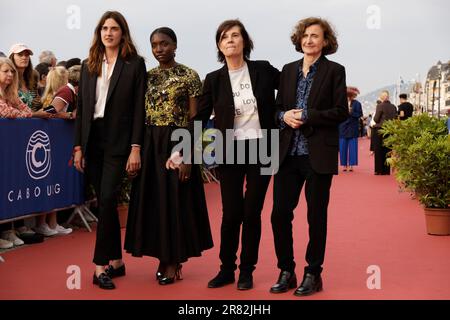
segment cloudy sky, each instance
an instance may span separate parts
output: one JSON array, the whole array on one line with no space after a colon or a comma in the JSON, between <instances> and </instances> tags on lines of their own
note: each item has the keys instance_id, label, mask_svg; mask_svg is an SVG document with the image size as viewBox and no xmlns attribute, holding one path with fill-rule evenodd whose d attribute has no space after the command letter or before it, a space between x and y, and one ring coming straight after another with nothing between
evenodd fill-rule
<instances>
[{"instance_id":1,"label":"cloudy sky","mask_svg":"<svg viewBox=\"0 0 450 320\"><path fill-rule=\"evenodd\" d=\"M149 46L149 34L157 27L168 26L174 29L178 37L177 61L193 68L203 77L220 66L216 60L216 52L214 36L217 27L224 19L239 18L244 23L254 41L255 49L250 58L268 60L278 68L289 62L300 58L290 41L290 34L297 21L308 16L320 16L332 22L338 34L339 51L328 58L346 66L348 84L358 86L365 93L395 82L401 77L407 81L419 76L423 81L429 68L439 60L446 61L450 59L449 21L450 4L449 0L369 0L319 0L315 1L295 0L230 0L226 1L208 0L166 0L162 1L144 0L28 0L14 1L0 0L0 26L2 35L0 39L0 51L7 53L13 43L24 42L36 53L31 60L36 65L40 51L48 49L55 52L59 61L75 57L86 58L96 23L106 10L117 10L123 13L129 23L132 35L140 53L145 57L149 68L156 65Z\"/></svg>"}]
</instances>

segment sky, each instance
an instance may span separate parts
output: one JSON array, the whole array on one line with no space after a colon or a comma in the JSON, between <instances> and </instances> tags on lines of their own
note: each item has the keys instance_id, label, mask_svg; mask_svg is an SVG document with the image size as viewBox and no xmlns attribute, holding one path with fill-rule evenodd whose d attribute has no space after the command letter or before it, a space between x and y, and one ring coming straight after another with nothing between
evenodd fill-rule
<instances>
[{"instance_id":1,"label":"sky","mask_svg":"<svg viewBox=\"0 0 450 320\"><path fill-rule=\"evenodd\" d=\"M133 39L141 55L145 57L148 69L158 65L151 53L148 36L156 27L169 26L176 32L178 40L177 61L196 70L202 79L208 73L222 67L217 61L215 38L217 26L224 20L238 18L242 21L253 40L255 48L251 55L253 60L267 60L281 70L282 66L301 57L290 41L290 35L297 21L310 16L318 16L326 19L332 23L338 35L339 51L327 58L346 66L348 85L357 86L363 94L398 81L400 77L406 81L414 79L424 80L430 67L439 61L450 61L450 20L448 16L450 5L449 0L360 0L318 0L314 1L296 0L230 0L226 1L208 0L166 0L162 1L146 0L26 0L14 1L0 0L0 51L7 53L13 43L26 43L33 51L32 63L37 65L39 53L44 50L52 50L60 61L75 57L86 58L96 24L106 10L119 10L128 21Z\"/></svg>"}]
</instances>

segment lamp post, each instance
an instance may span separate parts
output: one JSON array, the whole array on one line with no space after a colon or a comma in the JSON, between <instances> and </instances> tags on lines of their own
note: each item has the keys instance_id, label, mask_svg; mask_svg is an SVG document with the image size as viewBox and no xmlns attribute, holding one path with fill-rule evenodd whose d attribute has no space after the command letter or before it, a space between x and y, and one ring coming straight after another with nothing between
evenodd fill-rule
<instances>
[{"instance_id":1,"label":"lamp post","mask_svg":"<svg viewBox=\"0 0 450 320\"><path fill-rule=\"evenodd\" d=\"M438 68L439 72L439 76L438 81L439 81L438 90L438 119L440 119L440 107L441 91L441 65L439 65Z\"/></svg>"},{"instance_id":2,"label":"lamp post","mask_svg":"<svg viewBox=\"0 0 450 320\"><path fill-rule=\"evenodd\" d=\"M434 112L435 98L436 81L436 80L433 81L432 101L432 116L434 116Z\"/></svg>"}]
</instances>

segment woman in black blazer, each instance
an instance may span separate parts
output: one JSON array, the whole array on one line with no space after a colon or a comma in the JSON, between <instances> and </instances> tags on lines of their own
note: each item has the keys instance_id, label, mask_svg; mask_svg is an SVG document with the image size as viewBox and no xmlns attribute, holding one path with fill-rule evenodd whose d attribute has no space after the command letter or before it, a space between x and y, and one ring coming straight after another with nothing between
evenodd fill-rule
<instances>
[{"instance_id":1,"label":"woman in black blazer","mask_svg":"<svg viewBox=\"0 0 450 320\"><path fill-rule=\"evenodd\" d=\"M218 28L216 34L216 43L218 50L218 60L225 64L222 68L207 75L204 82L203 92L199 100L198 111L194 120L202 120L205 124L214 109L215 116L215 126L222 134L225 140L227 128L233 133L233 138L223 149L224 163L219 165L223 214L221 228L220 258L222 263L219 274L207 284L209 288L216 288L234 282L240 231L242 225L242 244L240 259L238 289L244 290L253 288L253 280L252 273L258 260L258 251L261 233L261 212L271 175L261 174L262 163L261 159L252 164L249 158L256 156L255 151L249 155L252 143L260 144L264 134L261 129L274 129L275 91L278 87L279 71L266 61L250 61L249 57L254 45L243 24L238 20L226 20ZM238 152L240 147L245 148L245 158L243 152ZM240 156L243 164L236 163ZM234 156L230 153L234 147Z\"/></svg>"},{"instance_id":2,"label":"woman in black blazer","mask_svg":"<svg viewBox=\"0 0 450 320\"><path fill-rule=\"evenodd\" d=\"M93 43L90 49L88 60L83 63L79 88L74 154L74 162L77 170L83 172L85 168L88 180L94 186L99 210L95 250L93 261L97 267L93 276L93 283L104 289L114 289L113 277L125 275L125 266L122 261L120 228L117 210L117 196L124 174L135 175L140 168L140 147L142 142L145 116L144 99L146 80L146 70L144 60L138 54L132 41L126 19L117 11L108 11L101 18L95 30Z\"/></svg>"},{"instance_id":3,"label":"woman in black blazer","mask_svg":"<svg viewBox=\"0 0 450 320\"><path fill-rule=\"evenodd\" d=\"M307 215L309 227L309 241L306 254L307 265L302 283L295 293L297 295L307 295L322 290L321 274L325 251L329 194L333 174L338 174L338 124L348 118L346 91L345 67L329 60L324 56L336 52L338 46L335 34L327 21L319 18L307 18L298 23L291 38L296 50L304 54L303 59L285 65L282 70L276 104L278 109L276 119L280 128L280 168L274 179L274 204L271 219L279 270L281 270L277 283L270 289L271 293L281 293L297 286L293 248L292 226L293 212L297 206L301 190L304 183L308 210Z\"/></svg>"}]
</instances>

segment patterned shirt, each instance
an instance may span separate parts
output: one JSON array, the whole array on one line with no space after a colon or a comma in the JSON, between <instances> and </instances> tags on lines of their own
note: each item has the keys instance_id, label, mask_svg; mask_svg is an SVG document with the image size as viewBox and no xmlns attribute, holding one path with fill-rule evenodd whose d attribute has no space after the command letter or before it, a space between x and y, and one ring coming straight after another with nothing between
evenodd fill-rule
<instances>
[{"instance_id":1,"label":"patterned shirt","mask_svg":"<svg viewBox=\"0 0 450 320\"><path fill-rule=\"evenodd\" d=\"M41 99L38 93L37 89L25 91L22 91L20 88L18 91L19 99L25 104L33 111L37 111L42 108L42 106Z\"/></svg>"},{"instance_id":2,"label":"patterned shirt","mask_svg":"<svg viewBox=\"0 0 450 320\"><path fill-rule=\"evenodd\" d=\"M0 118L23 118L30 117L32 116L32 112L27 105L21 102L16 105L14 105L10 102L2 98L0 98Z\"/></svg>"},{"instance_id":3,"label":"patterned shirt","mask_svg":"<svg viewBox=\"0 0 450 320\"><path fill-rule=\"evenodd\" d=\"M299 73L298 78L296 94L296 109L301 109L303 110L301 119L304 123L307 119L307 107L307 103L314 78L317 71L319 61L318 59L315 63L310 66L310 69L306 77L303 76L302 68L299 69ZM295 129L291 144L290 155L309 155L308 148L307 139L299 129ZM284 112L279 112L278 119L280 124L280 128L283 129L286 125L283 120Z\"/></svg>"},{"instance_id":4,"label":"patterned shirt","mask_svg":"<svg viewBox=\"0 0 450 320\"><path fill-rule=\"evenodd\" d=\"M189 119L189 98L200 96L202 84L197 72L181 64L178 64L173 67L168 69L155 68L148 71L148 85L145 98L146 118L146 125L187 127Z\"/></svg>"}]
</instances>

